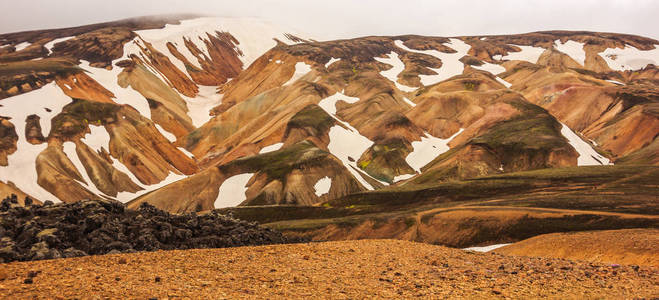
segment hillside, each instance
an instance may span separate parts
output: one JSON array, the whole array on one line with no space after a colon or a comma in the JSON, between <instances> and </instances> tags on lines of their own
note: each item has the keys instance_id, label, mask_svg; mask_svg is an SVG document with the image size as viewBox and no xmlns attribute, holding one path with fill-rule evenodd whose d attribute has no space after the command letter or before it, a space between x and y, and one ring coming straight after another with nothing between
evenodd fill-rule
<instances>
[{"instance_id":1,"label":"hillside","mask_svg":"<svg viewBox=\"0 0 659 300\"><path fill-rule=\"evenodd\" d=\"M0 34L0 166L3 197L12 193L30 195L33 199L70 202L86 199L116 199L134 208L144 201L171 212L188 212L240 205L314 205L364 192L414 183L428 184L536 169L592 165L657 165L656 138L659 132L656 64L659 41L637 36L607 33L553 31L501 36L427 37L422 36L366 37L337 41L318 41L261 20L181 16L134 19L63 29Z\"/></svg>"},{"instance_id":2,"label":"hillside","mask_svg":"<svg viewBox=\"0 0 659 300\"><path fill-rule=\"evenodd\" d=\"M571 298L590 299L613 298L653 298L659 295L656 282L659 271L656 267L621 266L543 258L528 258L476 253L425 244L387 240L369 240L219 249L175 251L96 256L46 261L10 263L0 275L0 294L19 298L48 297L77 298L92 295L111 298L124 297L128 291L131 296L142 298L302 298L361 298L365 297L394 298L445 297L452 298L468 297L472 299L513 298ZM24 284L27 277L32 283Z\"/></svg>"}]
</instances>

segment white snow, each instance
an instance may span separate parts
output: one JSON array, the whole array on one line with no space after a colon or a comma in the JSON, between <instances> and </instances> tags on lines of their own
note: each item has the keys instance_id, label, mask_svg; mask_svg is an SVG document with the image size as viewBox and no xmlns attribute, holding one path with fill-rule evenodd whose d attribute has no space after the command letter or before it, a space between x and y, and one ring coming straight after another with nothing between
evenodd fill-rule
<instances>
[{"instance_id":1,"label":"white snow","mask_svg":"<svg viewBox=\"0 0 659 300\"><path fill-rule=\"evenodd\" d=\"M611 69L623 71L628 70L639 70L644 68L649 64L654 64L655 66L659 66L659 45L655 45L655 49L644 51L629 45L625 45L624 49L616 48L609 48L599 54L606 62Z\"/></svg>"},{"instance_id":2,"label":"white snow","mask_svg":"<svg viewBox=\"0 0 659 300\"><path fill-rule=\"evenodd\" d=\"M92 149L100 153L102 147L109 151L110 136L104 126L95 126L90 124L89 129L90 127L90 133L87 134L80 140L85 144Z\"/></svg>"},{"instance_id":3,"label":"white snow","mask_svg":"<svg viewBox=\"0 0 659 300\"><path fill-rule=\"evenodd\" d=\"M347 129L339 125L334 125L329 132L330 142L328 146L329 152L339 159L353 176L365 187L369 190L375 189L362 177L361 172L356 171L357 167L356 162L361 156L374 142L363 136L355 129L351 126ZM353 158L351 162L349 158Z\"/></svg>"},{"instance_id":4,"label":"white snow","mask_svg":"<svg viewBox=\"0 0 659 300\"><path fill-rule=\"evenodd\" d=\"M119 104L124 104L129 105L134 108L143 116L150 119L151 117L151 113L147 99L131 87L123 88L118 84L118 76L122 69L118 67L115 67L111 70L100 68L91 67L87 61L83 61L79 66L86 71L87 71L89 76L91 77L108 90L114 94L114 101Z\"/></svg>"},{"instance_id":5,"label":"white snow","mask_svg":"<svg viewBox=\"0 0 659 300\"><path fill-rule=\"evenodd\" d=\"M162 135L171 142L173 143L177 142L175 141L177 140L175 135L167 131L161 126L158 124L154 123L155 126Z\"/></svg>"},{"instance_id":6,"label":"white snow","mask_svg":"<svg viewBox=\"0 0 659 300\"><path fill-rule=\"evenodd\" d=\"M260 154L276 151L280 149L283 145L283 143L279 142L281 143L276 143L262 148L259 153Z\"/></svg>"},{"instance_id":7,"label":"white snow","mask_svg":"<svg viewBox=\"0 0 659 300\"><path fill-rule=\"evenodd\" d=\"M342 100L350 103L354 103L360 100L359 98L346 96L341 91L337 93L321 100L318 105L344 127L337 125L331 128L329 133L330 141L328 148L333 155L340 159L348 171L365 187L370 190L374 189L367 181L363 179L363 176L368 176L380 182L386 186L388 183L380 181L363 172L357 167L356 162L361 156L373 143L367 138L361 135L358 130L348 123L341 120L336 116L336 102ZM354 161L350 161L347 157L351 157Z\"/></svg>"},{"instance_id":8,"label":"white snow","mask_svg":"<svg viewBox=\"0 0 659 300\"><path fill-rule=\"evenodd\" d=\"M416 141L412 142L412 146L414 149L405 159L409 166L413 168L417 173L421 173L420 169L441 154L449 150L448 143L454 138L460 134L465 129L461 128L457 133L447 139L441 139L430 135L426 132L425 137L421 137L421 141Z\"/></svg>"},{"instance_id":9,"label":"white snow","mask_svg":"<svg viewBox=\"0 0 659 300\"><path fill-rule=\"evenodd\" d=\"M483 62L483 65L479 66L472 66L473 68L489 72L492 74L496 75L505 72L506 70L503 66L486 62Z\"/></svg>"},{"instance_id":10,"label":"white snow","mask_svg":"<svg viewBox=\"0 0 659 300\"><path fill-rule=\"evenodd\" d=\"M135 193L126 192L122 192L118 193L115 199L123 203L125 203L140 196L175 182L186 178L187 176L180 174L176 174L170 171L167 177L160 182L155 184L150 185L146 185L142 184L139 180L125 165L115 158L111 157L113 164L112 164L114 168L126 174L132 181L143 189Z\"/></svg>"},{"instance_id":11,"label":"white snow","mask_svg":"<svg viewBox=\"0 0 659 300\"><path fill-rule=\"evenodd\" d=\"M510 243L505 243L503 244L498 244L487 246L477 247L473 247L463 248L463 250L481 252L488 252L498 248L500 248L512 244Z\"/></svg>"},{"instance_id":12,"label":"white snow","mask_svg":"<svg viewBox=\"0 0 659 300\"><path fill-rule=\"evenodd\" d=\"M331 187L332 181L332 179L326 176L318 180L314 186L316 196L320 197L321 196L328 193Z\"/></svg>"},{"instance_id":13,"label":"white snow","mask_svg":"<svg viewBox=\"0 0 659 300\"><path fill-rule=\"evenodd\" d=\"M521 52L509 52L506 56L502 56L498 55L493 56L493 59L500 60L517 60L526 61L531 63L536 64L539 58L545 50L544 48L538 47L509 44L515 46L521 48Z\"/></svg>"},{"instance_id":14,"label":"white snow","mask_svg":"<svg viewBox=\"0 0 659 300\"><path fill-rule=\"evenodd\" d=\"M75 143L67 141L63 143L63 151L76 168L78 172L82 177L83 181L78 181L85 188L92 193L98 196L102 196L109 197L101 192L95 185L87 173L87 172L78 155L77 156L76 147L77 147Z\"/></svg>"},{"instance_id":15,"label":"white snow","mask_svg":"<svg viewBox=\"0 0 659 300\"><path fill-rule=\"evenodd\" d=\"M338 92L333 95L323 99L317 104L322 108L328 113L333 116L336 114L336 103L341 100L351 104L356 102L360 100L359 98L355 97L346 96L343 92Z\"/></svg>"},{"instance_id":16,"label":"white snow","mask_svg":"<svg viewBox=\"0 0 659 300\"><path fill-rule=\"evenodd\" d=\"M277 44L274 38L285 43L291 44L295 43L284 34L289 33L300 36L297 32L276 26L268 22L254 18L226 18L204 17L187 20L183 20L179 25L167 24L163 29L156 29L136 31L139 36L151 44L160 52L169 57L172 62L180 68L182 63L170 53L166 46L167 41L175 44L177 49L193 64L200 67L196 57L184 46L184 37L188 39L200 49L204 55L209 56L204 40L208 40L207 33L213 34L217 31L228 32L238 40L239 44L234 46L244 54L239 57L246 68L255 60ZM185 73L185 68L181 69Z\"/></svg>"},{"instance_id":17,"label":"white snow","mask_svg":"<svg viewBox=\"0 0 659 300\"><path fill-rule=\"evenodd\" d=\"M22 50L30 46L32 44L28 42L23 42L21 43L16 45L15 48L15 52L21 51Z\"/></svg>"},{"instance_id":18,"label":"white snow","mask_svg":"<svg viewBox=\"0 0 659 300\"><path fill-rule=\"evenodd\" d=\"M48 55L52 54L52 48L58 43L66 41L71 39L75 37L76 36L68 36L70 37L58 38L53 40L45 44L44 46L47 50L48 51Z\"/></svg>"},{"instance_id":19,"label":"white snow","mask_svg":"<svg viewBox=\"0 0 659 300\"><path fill-rule=\"evenodd\" d=\"M411 52L420 53L430 55L440 59L442 62L441 68L429 68L437 73L439 75L419 75L421 82L424 86L432 85L462 73L464 69L464 64L458 60L466 55L471 46L460 40L455 38L451 38L449 43L444 43L445 46L452 48L458 52L454 53L445 53L435 50L414 50L405 46L402 41L398 40L395 41L395 45L404 50Z\"/></svg>"},{"instance_id":20,"label":"white snow","mask_svg":"<svg viewBox=\"0 0 659 300\"><path fill-rule=\"evenodd\" d=\"M508 82L497 76L496 79L499 82L503 84L506 88L510 88L512 85L512 84Z\"/></svg>"},{"instance_id":21,"label":"white snow","mask_svg":"<svg viewBox=\"0 0 659 300\"><path fill-rule=\"evenodd\" d=\"M619 81L613 80L607 80L605 81L609 82L619 85L625 85L625 84Z\"/></svg>"},{"instance_id":22,"label":"white snow","mask_svg":"<svg viewBox=\"0 0 659 300\"><path fill-rule=\"evenodd\" d=\"M214 208L221 208L237 206L246 199L245 193L247 189L246 185L252 177L254 173L244 173L227 178L220 186L218 196L214 203Z\"/></svg>"},{"instance_id":23,"label":"white snow","mask_svg":"<svg viewBox=\"0 0 659 300\"><path fill-rule=\"evenodd\" d=\"M211 119L210 111L215 107L222 103L223 94L217 94L217 87L213 86L205 86L199 85L199 91L196 97L192 98L181 95L181 96L186 102L188 109L188 115L192 120L193 125L196 127L200 127Z\"/></svg>"},{"instance_id":24,"label":"white snow","mask_svg":"<svg viewBox=\"0 0 659 300\"><path fill-rule=\"evenodd\" d=\"M399 181L406 180L415 176L417 174L404 174L396 176L395 176L393 180L394 183Z\"/></svg>"},{"instance_id":25,"label":"white snow","mask_svg":"<svg viewBox=\"0 0 659 300\"><path fill-rule=\"evenodd\" d=\"M397 53L393 51L387 54L387 58L383 58L375 57L374 59L380 62L391 65L392 67L391 69L379 72L382 76L392 81L399 90L405 92L414 92L417 88L404 85L397 82L399 74L404 70L405 66L402 60L399 58Z\"/></svg>"},{"instance_id":26,"label":"white snow","mask_svg":"<svg viewBox=\"0 0 659 300\"><path fill-rule=\"evenodd\" d=\"M340 58L337 58L331 57L329 61L325 64L325 68L327 68L334 63L340 61Z\"/></svg>"},{"instance_id":27,"label":"white snow","mask_svg":"<svg viewBox=\"0 0 659 300\"><path fill-rule=\"evenodd\" d=\"M186 149L182 147L177 147L177 149L178 149L182 152L187 156L192 159L194 158L194 154L193 154Z\"/></svg>"},{"instance_id":28,"label":"white snow","mask_svg":"<svg viewBox=\"0 0 659 300\"><path fill-rule=\"evenodd\" d=\"M507 88L508 88L513 85L508 82L497 76L496 75L497 75L506 71L506 70L503 66L486 62L482 62L484 63L480 66L472 66L473 68L489 72L495 76L497 81L501 83Z\"/></svg>"},{"instance_id":29,"label":"white snow","mask_svg":"<svg viewBox=\"0 0 659 300\"><path fill-rule=\"evenodd\" d=\"M554 44L554 48L559 51L569 56L578 63L585 66L585 62L586 54L584 48L584 43L577 42L575 41L569 40L563 44L560 40L556 40Z\"/></svg>"},{"instance_id":30,"label":"white snow","mask_svg":"<svg viewBox=\"0 0 659 300\"><path fill-rule=\"evenodd\" d=\"M37 114L40 118L43 136L47 136L50 131L52 118L61 112L62 108L72 101L53 81L39 89L1 100L0 116L12 117L11 121L14 125L18 139L16 152L8 156L8 166L0 166L0 180L6 182L11 181L23 192L42 201L50 200L57 202L57 198L37 184L36 159L40 152L48 148L46 143L35 145L28 143L25 137L25 121L28 115ZM47 112L44 108L49 108L52 112Z\"/></svg>"},{"instance_id":31,"label":"white snow","mask_svg":"<svg viewBox=\"0 0 659 300\"><path fill-rule=\"evenodd\" d=\"M578 166L599 165L608 165L612 164L607 158L601 155L594 150L591 145L584 141L567 126L561 122L562 126L561 133L568 141L571 146L577 151L579 155L578 160Z\"/></svg>"},{"instance_id":32,"label":"white snow","mask_svg":"<svg viewBox=\"0 0 659 300\"><path fill-rule=\"evenodd\" d=\"M403 97L403 101L410 105L411 107L415 107L416 105L415 103L410 100L406 97Z\"/></svg>"},{"instance_id":33,"label":"white snow","mask_svg":"<svg viewBox=\"0 0 659 300\"><path fill-rule=\"evenodd\" d=\"M283 84L285 86L291 84L295 82L307 74L311 71L311 66L307 64L304 62L297 62L295 66L295 70L293 75L292 76L287 82Z\"/></svg>"}]
</instances>

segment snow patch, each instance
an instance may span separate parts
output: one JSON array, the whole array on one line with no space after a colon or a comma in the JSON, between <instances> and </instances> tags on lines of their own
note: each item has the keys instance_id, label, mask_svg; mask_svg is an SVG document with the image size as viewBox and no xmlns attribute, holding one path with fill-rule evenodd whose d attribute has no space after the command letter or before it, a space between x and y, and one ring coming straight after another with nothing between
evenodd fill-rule
<instances>
[{"instance_id":1,"label":"snow patch","mask_svg":"<svg viewBox=\"0 0 659 300\"><path fill-rule=\"evenodd\" d=\"M340 61L340 58L337 58L331 57L329 61L325 64L325 68L327 68L334 63Z\"/></svg>"},{"instance_id":2,"label":"snow patch","mask_svg":"<svg viewBox=\"0 0 659 300\"><path fill-rule=\"evenodd\" d=\"M457 133L447 139L441 139L430 135L427 132L424 137L421 137L421 141L416 141L412 142L412 146L414 149L405 159L409 166L411 166L417 173L421 173L420 169L441 154L449 150L448 143L454 138L460 134L465 129L461 128Z\"/></svg>"},{"instance_id":3,"label":"snow patch","mask_svg":"<svg viewBox=\"0 0 659 300\"><path fill-rule=\"evenodd\" d=\"M259 153L260 154L276 151L280 149L283 145L283 143L279 142L281 143L276 143L262 148Z\"/></svg>"},{"instance_id":4,"label":"snow patch","mask_svg":"<svg viewBox=\"0 0 659 300\"><path fill-rule=\"evenodd\" d=\"M608 82L613 83L619 85L625 85L624 83L614 80L605 80Z\"/></svg>"},{"instance_id":5,"label":"snow patch","mask_svg":"<svg viewBox=\"0 0 659 300\"><path fill-rule=\"evenodd\" d=\"M294 73L290 79L285 83L282 85L286 86L295 82L307 74L311 71L311 66L307 64L304 62L297 62L295 66L295 70Z\"/></svg>"},{"instance_id":6,"label":"snow patch","mask_svg":"<svg viewBox=\"0 0 659 300\"><path fill-rule=\"evenodd\" d=\"M176 142L176 136L173 134L167 131L162 127L158 124L154 123L155 126L162 135L171 142L174 143Z\"/></svg>"},{"instance_id":7,"label":"snow patch","mask_svg":"<svg viewBox=\"0 0 659 300\"><path fill-rule=\"evenodd\" d=\"M578 166L601 165L612 165L609 160L605 157L596 152L588 143L584 141L576 134L565 124L561 123L562 125L561 133L568 141L571 146L577 151L579 155L578 160Z\"/></svg>"},{"instance_id":8,"label":"snow patch","mask_svg":"<svg viewBox=\"0 0 659 300\"><path fill-rule=\"evenodd\" d=\"M515 60L526 61L531 63L536 64L542 54L546 50L540 47L526 46L511 44L510 45L518 47L522 50L518 52L510 52L505 56L497 55L493 56L493 59L500 60Z\"/></svg>"},{"instance_id":9,"label":"snow patch","mask_svg":"<svg viewBox=\"0 0 659 300\"><path fill-rule=\"evenodd\" d=\"M419 75L421 82L424 86L427 86L438 83L451 77L462 74L464 68L464 64L458 60L466 55L471 46L460 40L455 38L451 38L449 43L444 43L444 45L458 51L455 53L445 53L435 50L417 50L411 49L405 46L402 41L398 40L395 41L395 45L406 51L430 55L442 60L442 64L441 68L429 68L438 74L436 75Z\"/></svg>"},{"instance_id":10,"label":"snow patch","mask_svg":"<svg viewBox=\"0 0 659 300\"><path fill-rule=\"evenodd\" d=\"M585 62L586 54L584 48L584 43L577 42L575 41L569 40L563 44L560 40L556 40L554 44L554 48L559 51L569 56L578 63L584 66Z\"/></svg>"},{"instance_id":11,"label":"snow patch","mask_svg":"<svg viewBox=\"0 0 659 300\"><path fill-rule=\"evenodd\" d=\"M118 76L122 69L118 67L114 67L110 70L99 68L91 67L87 61L80 61L83 62L79 65L83 70L87 71L89 76L91 77L108 90L114 94L114 101L119 104L123 104L128 105L134 108L143 116L149 119L151 118L151 113L147 99L131 87L123 88L118 84Z\"/></svg>"},{"instance_id":12,"label":"snow patch","mask_svg":"<svg viewBox=\"0 0 659 300\"><path fill-rule=\"evenodd\" d=\"M23 42L21 43L16 45L15 48L15 52L17 52L23 50L31 45L31 43L27 42Z\"/></svg>"},{"instance_id":13,"label":"snow patch","mask_svg":"<svg viewBox=\"0 0 659 300\"><path fill-rule=\"evenodd\" d=\"M394 183L397 182L404 180L406 180L415 176L417 174L403 174L401 175L395 176L393 180Z\"/></svg>"},{"instance_id":14,"label":"snow patch","mask_svg":"<svg viewBox=\"0 0 659 300\"><path fill-rule=\"evenodd\" d=\"M497 244L488 246L476 247L472 247L464 248L461 250L480 252L488 252L498 248L500 248L512 244L510 243L505 243L503 244Z\"/></svg>"},{"instance_id":15,"label":"snow patch","mask_svg":"<svg viewBox=\"0 0 659 300\"><path fill-rule=\"evenodd\" d=\"M143 189L135 193L127 192L122 192L118 193L115 199L123 203L125 203L138 197L145 194L180 180L187 178L187 176L180 174L176 174L170 171L167 177L160 182L155 184L149 185L143 185L139 180L125 165L115 158L111 157L113 163L113 167L118 170L126 174L132 181Z\"/></svg>"},{"instance_id":16,"label":"snow patch","mask_svg":"<svg viewBox=\"0 0 659 300\"><path fill-rule=\"evenodd\" d=\"M388 185L388 183L380 181L363 172L357 167L356 162L361 156L373 143L367 138L361 135L356 128L352 127L350 124L339 119L336 115L336 102L342 100L353 104L361 99L347 96L342 93L338 92L337 93L321 100L318 105L324 110L333 118L344 126L336 125L331 128L329 133L330 141L328 148L333 155L340 159L348 171L365 187L370 190L374 189L368 182L363 179L363 176L368 176L380 182L384 185ZM349 158L353 158L351 162Z\"/></svg>"},{"instance_id":17,"label":"snow patch","mask_svg":"<svg viewBox=\"0 0 659 300\"><path fill-rule=\"evenodd\" d=\"M217 86L206 86L198 85L199 91L196 97L192 98L181 95L181 96L185 101L188 108L188 115L191 119L194 126L198 128L200 127L211 119L210 111L215 107L222 103L223 94L217 94Z\"/></svg>"},{"instance_id":18,"label":"snow patch","mask_svg":"<svg viewBox=\"0 0 659 300\"><path fill-rule=\"evenodd\" d=\"M205 41L208 41L208 33L214 35L216 31L223 32L229 32L239 43L233 46L243 54L239 57L243 63L243 68L247 68L250 64L267 51L276 46L275 38L280 41L291 44L295 43L285 33L301 36L291 30L282 28L265 21L254 18L222 18L205 17L181 21L179 25L168 24L162 29L141 30L136 32L141 38L150 43L159 51L169 57L172 62L180 68L181 62L169 52L166 46L167 42L175 43L179 51L195 66L200 67L198 60L184 45L184 38L188 39L198 47L206 57L210 57ZM181 71L186 72L185 67Z\"/></svg>"},{"instance_id":19,"label":"snow patch","mask_svg":"<svg viewBox=\"0 0 659 300\"><path fill-rule=\"evenodd\" d=\"M227 178L220 186L218 196L214 203L214 207L217 208L233 207L238 205L247 199L245 193L247 189L247 184L254 174L252 173L244 173Z\"/></svg>"},{"instance_id":20,"label":"snow patch","mask_svg":"<svg viewBox=\"0 0 659 300\"><path fill-rule=\"evenodd\" d=\"M90 133L87 134L80 140L85 144L92 149L98 152L101 152L101 149L104 148L109 151L110 136L104 126L95 126L90 124L89 129L90 127Z\"/></svg>"},{"instance_id":21,"label":"snow patch","mask_svg":"<svg viewBox=\"0 0 659 300\"><path fill-rule=\"evenodd\" d=\"M506 70L503 66L486 62L483 62L483 65L479 66L472 66L473 68L489 72L494 75L496 75L505 72Z\"/></svg>"},{"instance_id":22,"label":"snow patch","mask_svg":"<svg viewBox=\"0 0 659 300\"><path fill-rule=\"evenodd\" d=\"M399 74L404 70L405 66L402 60L399 58L397 53L393 51L387 54L387 58L383 58L375 57L374 59L380 62L391 65L393 67L390 69L385 71L381 71L380 74L394 83L397 88L401 91L406 92L414 92L417 88L404 85L397 82Z\"/></svg>"},{"instance_id":23,"label":"snow patch","mask_svg":"<svg viewBox=\"0 0 659 300\"><path fill-rule=\"evenodd\" d=\"M499 82L505 86L506 88L510 88L512 85L512 84L508 82L497 76L496 79Z\"/></svg>"},{"instance_id":24,"label":"snow patch","mask_svg":"<svg viewBox=\"0 0 659 300\"><path fill-rule=\"evenodd\" d=\"M186 149L182 147L177 147L178 150L182 152L187 156L192 159L194 159L194 154L190 152Z\"/></svg>"},{"instance_id":25,"label":"snow patch","mask_svg":"<svg viewBox=\"0 0 659 300\"><path fill-rule=\"evenodd\" d=\"M410 100L406 97L403 97L403 101L405 102L412 107L415 107L416 105L415 103Z\"/></svg>"},{"instance_id":26,"label":"snow patch","mask_svg":"<svg viewBox=\"0 0 659 300\"><path fill-rule=\"evenodd\" d=\"M52 49L56 44L75 38L75 36L68 36L70 37L58 38L53 40L45 44L44 46L47 50L48 52L47 56L48 55L52 54Z\"/></svg>"},{"instance_id":27,"label":"snow patch","mask_svg":"<svg viewBox=\"0 0 659 300\"><path fill-rule=\"evenodd\" d=\"M357 167L356 162L361 156L374 142L363 136L355 129L351 127L351 126L347 129L340 125L334 125L329 132L330 142L328 146L329 152L339 159L353 176L365 187L369 190L375 189L365 180L363 178L360 172L356 171Z\"/></svg>"},{"instance_id":28,"label":"snow patch","mask_svg":"<svg viewBox=\"0 0 659 300\"><path fill-rule=\"evenodd\" d=\"M652 64L659 67L659 45L655 45L655 49L643 51L629 45L625 45L624 49L616 48L608 48L599 54L606 62L611 69L620 71L633 70L639 70L645 68L647 65Z\"/></svg>"},{"instance_id":29,"label":"snow patch","mask_svg":"<svg viewBox=\"0 0 659 300\"><path fill-rule=\"evenodd\" d=\"M325 98L320 101L318 105L328 113L333 116L336 114L336 103L341 100L351 104L361 100L357 97L353 97L347 96L342 92L338 92L333 95Z\"/></svg>"},{"instance_id":30,"label":"snow patch","mask_svg":"<svg viewBox=\"0 0 659 300\"><path fill-rule=\"evenodd\" d=\"M328 193L331 187L332 181L332 179L326 176L318 180L314 186L316 196L320 197L321 196Z\"/></svg>"},{"instance_id":31,"label":"snow patch","mask_svg":"<svg viewBox=\"0 0 659 300\"><path fill-rule=\"evenodd\" d=\"M69 159L73 164L78 172L82 177L83 181L77 181L82 184L85 189L98 196L108 197L97 188L87 173L87 172L76 151L77 145L72 142L68 141L63 143L63 151Z\"/></svg>"},{"instance_id":32,"label":"snow patch","mask_svg":"<svg viewBox=\"0 0 659 300\"><path fill-rule=\"evenodd\" d=\"M11 117L10 121L14 124L16 133L18 137L16 152L8 156L8 166L0 166L0 180L6 182L11 181L23 192L42 201L50 200L60 202L55 196L37 184L36 157L47 148L47 143L36 145L29 144L25 137L25 121L28 116L34 114L39 116L43 135L48 136L51 126L51 119L62 111L63 107L72 101L53 81L39 89L1 100L0 116ZM49 112L42 108L49 108Z\"/></svg>"}]
</instances>

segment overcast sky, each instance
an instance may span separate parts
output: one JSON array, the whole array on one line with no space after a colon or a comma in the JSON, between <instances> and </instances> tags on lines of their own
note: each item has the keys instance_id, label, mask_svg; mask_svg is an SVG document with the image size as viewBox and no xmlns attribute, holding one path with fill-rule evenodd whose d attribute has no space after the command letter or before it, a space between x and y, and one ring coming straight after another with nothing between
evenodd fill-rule
<instances>
[{"instance_id":1,"label":"overcast sky","mask_svg":"<svg viewBox=\"0 0 659 300\"><path fill-rule=\"evenodd\" d=\"M195 13L208 15L242 17L260 17L321 39L344 38L368 35L381 35L412 34L446 36L518 33L555 29L601 31L637 34L659 39L659 0L555 0L551 1L525 0L481 0L242 0L20 0L16 1L0 0L0 29L2 33L36 29L76 26L138 16L179 13Z\"/></svg>"}]
</instances>

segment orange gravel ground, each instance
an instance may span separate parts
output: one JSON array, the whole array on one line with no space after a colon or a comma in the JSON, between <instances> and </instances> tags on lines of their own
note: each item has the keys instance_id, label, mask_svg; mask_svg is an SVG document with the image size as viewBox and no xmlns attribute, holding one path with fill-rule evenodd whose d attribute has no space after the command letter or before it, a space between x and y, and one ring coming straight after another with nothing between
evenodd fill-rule
<instances>
[{"instance_id":1,"label":"orange gravel ground","mask_svg":"<svg viewBox=\"0 0 659 300\"><path fill-rule=\"evenodd\" d=\"M7 299L46 298L51 299L131 299L176 299L185 298L234 299L239 298L278 299L320 298L325 299L386 298L530 298L618 299L659 297L659 267L621 266L553 259L504 256L490 253L483 254L413 242L393 240L361 240L351 241L214 249L166 251L83 257L79 258L0 264L0 298ZM32 283L23 283L32 276Z\"/></svg>"}]
</instances>

